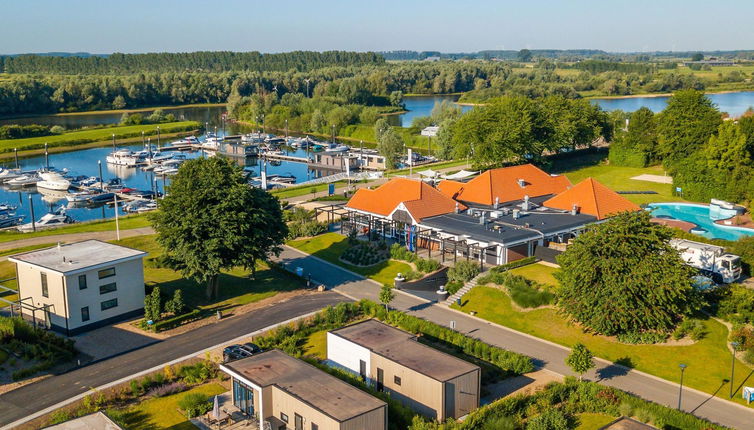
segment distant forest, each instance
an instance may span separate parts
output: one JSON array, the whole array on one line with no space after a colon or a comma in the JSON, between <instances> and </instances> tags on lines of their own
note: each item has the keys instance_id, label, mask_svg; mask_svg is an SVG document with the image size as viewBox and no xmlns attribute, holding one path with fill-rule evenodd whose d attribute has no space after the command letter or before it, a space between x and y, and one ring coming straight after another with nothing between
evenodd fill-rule
<instances>
[{"instance_id":1,"label":"distant forest","mask_svg":"<svg viewBox=\"0 0 754 430\"><path fill-rule=\"evenodd\" d=\"M85 56L81 54L65 56L29 54L13 56L0 56L0 69L6 73L21 74L95 74L99 75L177 72L271 71L306 71L331 66L358 66L383 64L385 60L378 54L371 52L328 51L324 52L298 51L273 54L264 54L257 52L240 52L220 51L216 52L124 54L117 53L106 56Z\"/></svg>"},{"instance_id":2,"label":"distant forest","mask_svg":"<svg viewBox=\"0 0 754 430\"><path fill-rule=\"evenodd\" d=\"M576 61L586 59L592 59L616 61L649 61L664 58L689 58L698 53L708 56L736 59L749 60L754 59L754 51L750 50L722 51L684 51L676 52L668 51L619 53L586 49L576 50L532 49L528 50L534 58L555 59L563 61ZM445 53L438 51L417 51L400 50L394 51L377 52L389 61L408 60L422 60L432 57L438 57L442 59L456 60L461 59L496 59L510 61L516 61L520 59L518 50L487 50L463 53Z\"/></svg>"}]
</instances>

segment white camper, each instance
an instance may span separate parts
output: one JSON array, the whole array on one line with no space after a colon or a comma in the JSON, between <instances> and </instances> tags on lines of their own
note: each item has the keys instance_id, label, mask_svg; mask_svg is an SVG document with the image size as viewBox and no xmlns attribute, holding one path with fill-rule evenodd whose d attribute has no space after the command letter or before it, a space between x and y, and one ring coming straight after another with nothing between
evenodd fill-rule
<instances>
[{"instance_id":1,"label":"white camper","mask_svg":"<svg viewBox=\"0 0 754 430\"><path fill-rule=\"evenodd\" d=\"M684 239L672 239L669 243L674 248L680 252L680 256L687 265L698 269L704 274L711 277L717 282L730 283L734 282L740 278L742 272L740 257L726 252L723 247Z\"/></svg>"}]
</instances>

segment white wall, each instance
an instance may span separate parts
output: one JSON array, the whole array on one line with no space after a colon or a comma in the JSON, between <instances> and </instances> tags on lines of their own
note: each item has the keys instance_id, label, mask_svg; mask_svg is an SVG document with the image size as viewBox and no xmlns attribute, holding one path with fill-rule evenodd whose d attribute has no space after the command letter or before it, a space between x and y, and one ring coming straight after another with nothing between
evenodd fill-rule
<instances>
[{"instance_id":1,"label":"white wall","mask_svg":"<svg viewBox=\"0 0 754 430\"><path fill-rule=\"evenodd\" d=\"M82 273L77 273L66 277L69 309L69 329L72 329L143 308L145 295L143 268L143 263L141 258L134 260L119 263L112 266L100 267L95 270L86 271L87 281L87 288L80 291L78 278ZM117 275L99 280L98 271L114 266ZM101 302L114 298L118 298L118 306L104 311L101 310ZM117 291L100 295L99 286L115 282ZM89 321L84 322L81 318L81 309L81 308L88 305L90 317Z\"/></svg>"},{"instance_id":2,"label":"white wall","mask_svg":"<svg viewBox=\"0 0 754 430\"><path fill-rule=\"evenodd\" d=\"M359 374L360 366L360 360L363 360L366 364L367 379L371 377L370 372L370 351L366 348L360 346L334 334L327 332L327 356L328 360L332 361L352 371L356 374Z\"/></svg>"}]
</instances>

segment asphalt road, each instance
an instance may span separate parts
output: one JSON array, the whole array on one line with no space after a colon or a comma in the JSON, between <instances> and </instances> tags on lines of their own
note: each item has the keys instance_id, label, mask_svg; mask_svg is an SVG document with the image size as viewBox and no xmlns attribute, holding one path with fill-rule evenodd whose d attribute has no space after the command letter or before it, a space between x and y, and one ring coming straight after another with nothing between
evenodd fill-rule
<instances>
[{"instance_id":1,"label":"asphalt road","mask_svg":"<svg viewBox=\"0 0 754 430\"><path fill-rule=\"evenodd\" d=\"M348 299L332 291L319 294L300 296L288 301L219 322L201 327L197 329L122 355L28 385L4 394L0 398L0 425L7 425L38 411L59 403L87 391L92 387L97 387L204 349L292 318L312 312Z\"/></svg>"},{"instance_id":2,"label":"asphalt road","mask_svg":"<svg viewBox=\"0 0 754 430\"><path fill-rule=\"evenodd\" d=\"M392 307L448 327L451 320L456 322L456 329L494 345L533 357L537 366L562 375L574 375L564 361L569 352L567 348L450 309L443 304L432 304L408 294L396 294ZM679 388L677 384L640 372L628 369L603 360L597 360L597 366L595 370L584 375L587 379L599 382L673 408L677 406ZM380 285L322 260L302 253L287 246L279 258L292 267L302 267L305 274L312 274L313 278L356 300L366 298L377 302ZM754 409L684 387L682 409L716 423L738 429L754 429Z\"/></svg>"}]
</instances>

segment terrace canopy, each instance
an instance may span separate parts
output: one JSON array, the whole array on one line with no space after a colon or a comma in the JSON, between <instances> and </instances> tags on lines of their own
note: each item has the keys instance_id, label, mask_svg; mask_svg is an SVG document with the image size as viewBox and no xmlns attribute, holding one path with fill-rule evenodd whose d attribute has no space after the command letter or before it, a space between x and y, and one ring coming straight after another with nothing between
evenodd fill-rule
<instances>
[{"instance_id":1,"label":"terrace canopy","mask_svg":"<svg viewBox=\"0 0 754 430\"><path fill-rule=\"evenodd\" d=\"M455 180L464 179L478 174L479 172L468 171L466 170L462 170L460 171L450 175L444 175L443 178L446 179Z\"/></svg>"}]
</instances>

